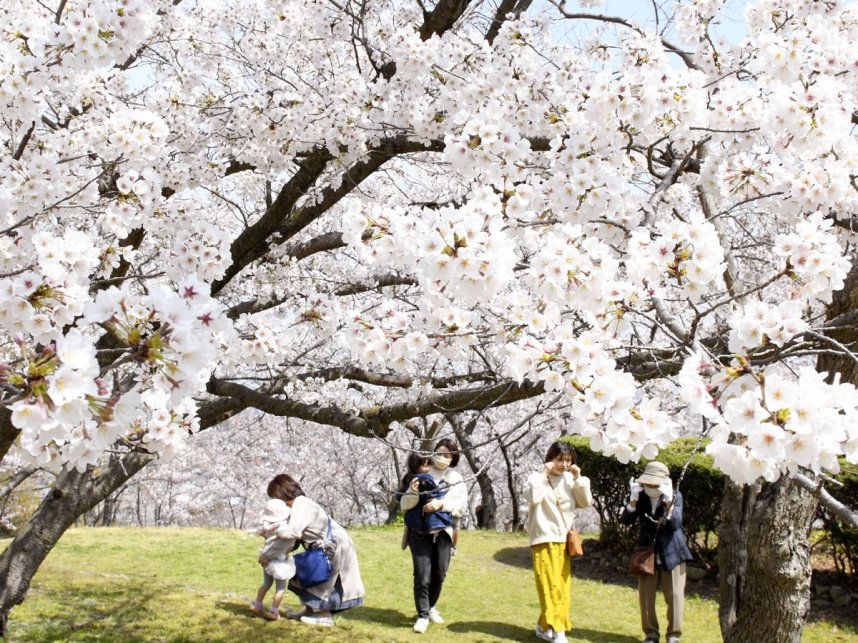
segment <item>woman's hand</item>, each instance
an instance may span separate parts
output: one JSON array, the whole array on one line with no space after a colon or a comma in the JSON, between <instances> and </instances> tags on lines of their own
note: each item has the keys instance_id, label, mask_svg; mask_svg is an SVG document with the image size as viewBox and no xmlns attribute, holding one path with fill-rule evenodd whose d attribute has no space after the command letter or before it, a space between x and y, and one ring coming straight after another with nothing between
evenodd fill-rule
<instances>
[{"instance_id":1,"label":"woman's hand","mask_svg":"<svg viewBox=\"0 0 858 643\"><path fill-rule=\"evenodd\" d=\"M638 483L634 477L632 477L629 482L630 494L630 498L628 503L628 507L635 508L639 495L643 491L643 487Z\"/></svg>"},{"instance_id":2,"label":"woman's hand","mask_svg":"<svg viewBox=\"0 0 858 643\"><path fill-rule=\"evenodd\" d=\"M259 564L264 567L265 566L265 562L263 558L261 556L258 560Z\"/></svg>"},{"instance_id":3,"label":"woman's hand","mask_svg":"<svg viewBox=\"0 0 858 643\"><path fill-rule=\"evenodd\" d=\"M569 470L573 477L573 479L577 480L580 476L581 472L580 468L576 465L571 465L571 466Z\"/></svg>"},{"instance_id":4,"label":"woman's hand","mask_svg":"<svg viewBox=\"0 0 858 643\"><path fill-rule=\"evenodd\" d=\"M411 483L410 486L410 490L416 493L419 492L419 480L416 478L414 478Z\"/></svg>"},{"instance_id":5,"label":"woman's hand","mask_svg":"<svg viewBox=\"0 0 858 643\"><path fill-rule=\"evenodd\" d=\"M434 499L429 501L424 505L423 510L424 513L428 513L435 512L441 510L442 506L442 500Z\"/></svg>"}]
</instances>

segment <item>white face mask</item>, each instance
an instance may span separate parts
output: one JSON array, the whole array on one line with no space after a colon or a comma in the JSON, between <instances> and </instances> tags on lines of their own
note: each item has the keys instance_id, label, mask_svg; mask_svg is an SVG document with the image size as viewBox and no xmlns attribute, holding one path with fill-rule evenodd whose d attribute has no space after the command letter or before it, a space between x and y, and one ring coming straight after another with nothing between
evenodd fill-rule
<instances>
[{"instance_id":1,"label":"white face mask","mask_svg":"<svg viewBox=\"0 0 858 643\"><path fill-rule=\"evenodd\" d=\"M442 455L433 455L433 463L436 469L441 470L445 470L451 464L452 458L448 456Z\"/></svg>"},{"instance_id":2,"label":"white face mask","mask_svg":"<svg viewBox=\"0 0 858 643\"><path fill-rule=\"evenodd\" d=\"M662 495L658 488L644 487L645 493L652 499L658 499Z\"/></svg>"}]
</instances>

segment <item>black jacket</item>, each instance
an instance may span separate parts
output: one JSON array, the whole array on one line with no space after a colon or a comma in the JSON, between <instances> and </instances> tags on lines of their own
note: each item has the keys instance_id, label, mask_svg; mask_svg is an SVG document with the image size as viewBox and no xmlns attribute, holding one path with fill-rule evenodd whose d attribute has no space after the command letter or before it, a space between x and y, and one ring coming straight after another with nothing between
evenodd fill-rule
<instances>
[{"instance_id":1,"label":"black jacket","mask_svg":"<svg viewBox=\"0 0 858 643\"><path fill-rule=\"evenodd\" d=\"M657 560L667 571L671 570L682 562L690 561L693 557L688 547L682 523L683 502L682 493L675 492L673 509L670 517L662 521L658 528L655 549L658 555ZM632 525L636 520L640 522L640 527L637 545L652 545L656 534L656 522L664 516L667 508L661 501L655 501L656 507L653 511L653 502L645 492L641 492L638 498L635 509L631 510L626 506L620 519L622 524Z\"/></svg>"}]
</instances>

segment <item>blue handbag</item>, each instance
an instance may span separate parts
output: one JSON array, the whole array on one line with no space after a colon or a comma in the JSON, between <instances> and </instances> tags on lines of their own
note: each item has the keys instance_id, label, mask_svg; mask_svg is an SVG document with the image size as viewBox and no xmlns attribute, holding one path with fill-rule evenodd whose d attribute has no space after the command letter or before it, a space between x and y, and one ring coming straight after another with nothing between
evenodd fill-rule
<instances>
[{"instance_id":1,"label":"blue handbag","mask_svg":"<svg viewBox=\"0 0 858 643\"><path fill-rule=\"evenodd\" d=\"M310 587L324 583L330 580L332 572L332 565L323 545L315 544L300 553L293 556L296 569L295 576L303 588ZM329 517L328 524L327 542L333 541L332 535L331 522Z\"/></svg>"}]
</instances>

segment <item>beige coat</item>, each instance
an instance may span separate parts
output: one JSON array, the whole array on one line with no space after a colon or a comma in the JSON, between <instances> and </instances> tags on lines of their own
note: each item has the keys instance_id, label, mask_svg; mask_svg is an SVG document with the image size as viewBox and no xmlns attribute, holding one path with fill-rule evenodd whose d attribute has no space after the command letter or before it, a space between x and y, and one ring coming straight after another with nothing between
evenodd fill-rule
<instances>
[{"instance_id":1,"label":"beige coat","mask_svg":"<svg viewBox=\"0 0 858 643\"><path fill-rule=\"evenodd\" d=\"M576 481L570 472L565 472L562 476L546 475L544 469L531 474L525 483L523 495L529 506L529 513L527 523L531 546L547 542L565 542L568 529L574 528L574 509L592 506L592 498L589 478L580 475ZM555 499L561 503L559 509Z\"/></svg>"},{"instance_id":2,"label":"beige coat","mask_svg":"<svg viewBox=\"0 0 858 643\"><path fill-rule=\"evenodd\" d=\"M332 551L328 549L332 566L332 573L330 581L306 589L310 594L327 601L338 578L341 582L343 594L341 601L345 602L365 596L365 592L360 573L354 544L345 528L332 520L332 534L337 543ZM278 528L277 534L278 538L300 540L307 544L324 542L327 534L328 526L328 515L321 506L304 496L298 496L293 502L291 514L287 523ZM301 585L294 578L290 584Z\"/></svg>"}]
</instances>

